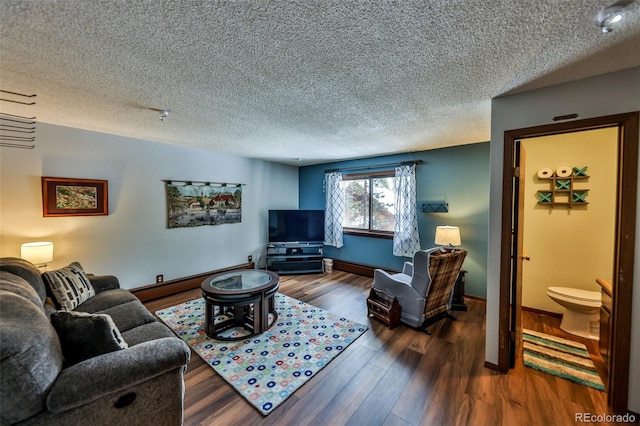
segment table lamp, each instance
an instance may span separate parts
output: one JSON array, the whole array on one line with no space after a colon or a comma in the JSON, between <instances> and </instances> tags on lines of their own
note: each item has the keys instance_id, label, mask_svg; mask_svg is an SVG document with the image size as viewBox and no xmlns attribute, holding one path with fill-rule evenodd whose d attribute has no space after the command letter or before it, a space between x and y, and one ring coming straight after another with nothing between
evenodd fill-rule
<instances>
[{"instance_id":1,"label":"table lamp","mask_svg":"<svg viewBox=\"0 0 640 426\"><path fill-rule=\"evenodd\" d=\"M46 265L53 260L53 254L54 246L52 242L32 242L30 243L25 243L21 245L21 258L29 261L40 268L48 266Z\"/></svg>"},{"instance_id":2,"label":"table lamp","mask_svg":"<svg viewBox=\"0 0 640 426\"><path fill-rule=\"evenodd\" d=\"M453 226L437 226L435 236L435 244L444 246L448 246L448 248L452 249L456 246L461 246L461 240L459 227Z\"/></svg>"}]
</instances>

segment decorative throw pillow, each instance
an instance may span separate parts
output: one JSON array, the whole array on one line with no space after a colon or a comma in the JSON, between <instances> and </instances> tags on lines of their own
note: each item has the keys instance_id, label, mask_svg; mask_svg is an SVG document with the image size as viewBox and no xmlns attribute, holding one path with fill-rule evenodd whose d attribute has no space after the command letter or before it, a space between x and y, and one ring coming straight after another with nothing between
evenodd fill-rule
<instances>
[{"instance_id":1,"label":"decorative throw pillow","mask_svg":"<svg viewBox=\"0 0 640 426\"><path fill-rule=\"evenodd\" d=\"M44 272L43 276L53 295L57 304L63 309L72 310L82 303L95 295L95 291L79 262L74 262L66 267L53 271Z\"/></svg>"},{"instance_id":2,"label":"decorative throw pillow","mask_svg":"<svg viewBox=\"0 0 640 426\"><path fill-rule=\"evenodd\" d=\"M106 314L92 314L81 312L57 311L51 314L51 322L58 334L65 360L69 365L103 354L127 348L128 344L124 340L110 315Z\"/></svg>"}]
</instances>

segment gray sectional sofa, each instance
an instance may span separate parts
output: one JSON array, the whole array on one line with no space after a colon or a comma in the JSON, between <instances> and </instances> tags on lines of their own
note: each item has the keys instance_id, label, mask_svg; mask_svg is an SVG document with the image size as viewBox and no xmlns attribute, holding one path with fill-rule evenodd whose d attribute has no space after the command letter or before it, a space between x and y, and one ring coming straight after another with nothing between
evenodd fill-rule
<instances>
[{"instance_id":1,"label":"gray sectional sofa","mask_svg":"<svg viewBox=\"0 0 640 426\"><path fill-rule=\"evenodd\" d=\"M84 275L80 265L61 272L79 274L86 284L87 294L78 300L77 288L68 289L65 274L43 273L32 264L19 258L1 258L0 263L0 424L41 425L178 425L182 423L184 387L183 375L190 358L190 348L156 319L132 293L120 288L116 277ZM66 292L77 306L64 308L56 298ZM52 291L57 278L62 287Z\"/></svg>"}]
</instances>

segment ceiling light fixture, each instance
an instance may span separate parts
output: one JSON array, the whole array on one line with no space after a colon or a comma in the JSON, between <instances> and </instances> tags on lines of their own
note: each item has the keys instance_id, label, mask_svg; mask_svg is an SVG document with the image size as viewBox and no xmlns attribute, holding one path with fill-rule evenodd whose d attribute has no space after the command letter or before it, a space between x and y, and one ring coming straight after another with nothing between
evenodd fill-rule
<instances>
[{"instance_id":1,"label":"ceiling light fixture","mask_svg":"<svg viewBox=\"0 0 640 426\"><path fill-rule=\"evenodd\" d=\"M623 17L623 6L619 5L613 5L608 7L607 7L600 12L598 19L599 25L603 33L608 33L613 31L616 24L622 21Z\"/></svg>"},{"instance_id":2,"label":"ceiling light fixture","mask_svg":"<svg viewBox=\"0 0 640 426\"><path fill-rule=\"evenodd\" d=\"M160 121L164 122L166 118L167 118L171 111L172 110L161 110L160 113Z\"/></svg>"}]
</instances>

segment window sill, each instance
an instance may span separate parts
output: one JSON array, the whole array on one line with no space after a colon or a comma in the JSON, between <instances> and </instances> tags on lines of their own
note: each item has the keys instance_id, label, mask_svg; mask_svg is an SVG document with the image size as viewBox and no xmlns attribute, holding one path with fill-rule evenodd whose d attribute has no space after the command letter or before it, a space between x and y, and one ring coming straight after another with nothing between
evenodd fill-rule
<instances>
[{"instance_id":1,"label":"window sill","mask_svg":"<svg viewBox=\"0 0 640 426\"><path fill-rule=\"evenodd\" d=\"M393 239L393 232L385 231L377 231L363 230L351 228L343 228L343 235L352 235L357 236L377 238L388 239Z\"/></svg>"}]
</instances>

